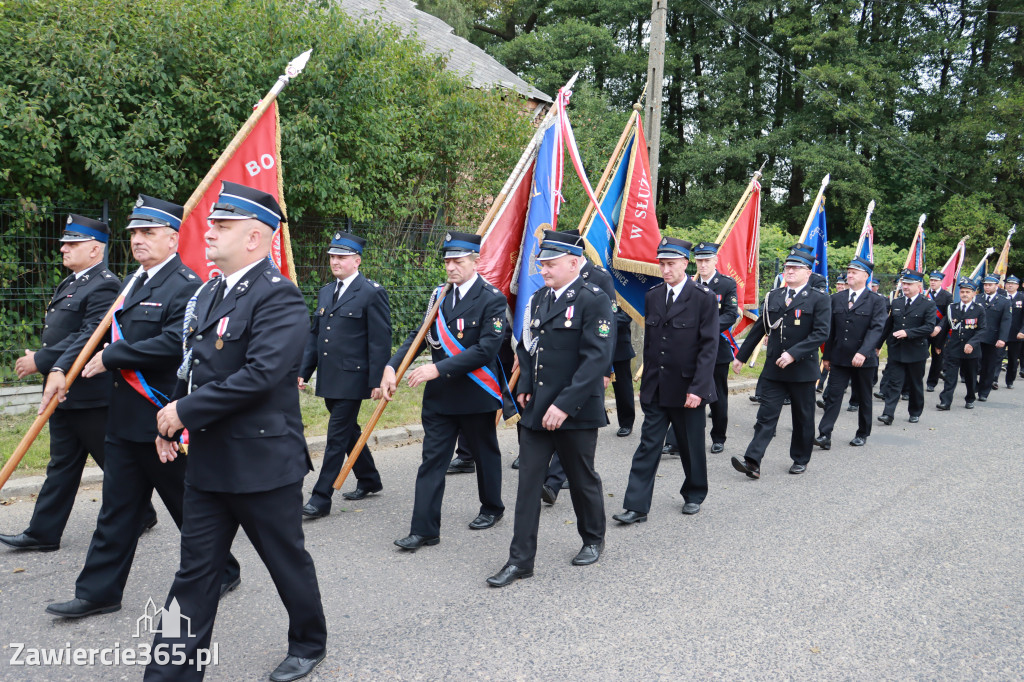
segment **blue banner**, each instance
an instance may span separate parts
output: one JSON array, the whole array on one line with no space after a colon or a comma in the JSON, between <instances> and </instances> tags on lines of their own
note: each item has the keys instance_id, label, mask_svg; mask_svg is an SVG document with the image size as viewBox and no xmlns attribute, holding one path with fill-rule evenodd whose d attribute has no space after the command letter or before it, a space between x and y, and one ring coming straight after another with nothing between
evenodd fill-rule
<instances>
[{"instance_id":1,"label":"blue banner","mask_svg":"<svg viewBox=\"0 0 1024 682\"><path fill-rule=\"evenodd\" d=\"M644 299L647 291L662 281L659 277L617 270L611 266L614 244L612 234L596 214L583 233L588 256L596 263L607 269L612 276L618 297L619 306L641 325L644 315ZM601 210L611 223L612 231L617 230L632 150L635 140L635 135L625 147L619 165L607 186L601 202Z\"/></svg>"},{"instance_id":2,"label":"blue banner","mask_svg":"<svg viewBox=\"0 0 1024 682\"><path fill-rule=\"evenodd\" d=\"M815 261L812 272L822 275L828 283L827 241L828 243L825 208L825 201L823 197L808 233L807 244L814 249Z\"/></svg>"}]
</instances>

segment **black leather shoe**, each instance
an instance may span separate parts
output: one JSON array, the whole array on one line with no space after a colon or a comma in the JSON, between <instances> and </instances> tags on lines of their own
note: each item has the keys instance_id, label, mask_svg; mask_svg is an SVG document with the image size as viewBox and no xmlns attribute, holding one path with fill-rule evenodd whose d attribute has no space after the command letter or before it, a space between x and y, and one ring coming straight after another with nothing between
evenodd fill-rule
<instances>
[{"instance_id":1,"label":"black leather shoe","mask_svg":"<svg viewBox=\"0 0 1024 682\"><path fill-rule=\"evenodd\" d=\"M873 397L882 400L886 399L885 398L884 394L878 391L872 393Z\"/></svg>"},{"instance_id":2,"label":"black leather shoe","mask_svg":"<svg viewBox=\"0 0 1024 682\"><path fill-rule=\"evenodd\" d=\"M557 500L557 493L554 489L546 484L542 486L541 497L544 503L551 505L555 504Z\"/></svg>"},{"instance_id":3,"label":"black leather shoe","mask_svg":"<svg viewBox=\"0 0 1024 682\"><path fill-rule=\"evenodd\" d=\"M829 450L831 447L831 440L829 436L820 435L813 441L823 450Z\"/></svg>"},{"instance_id":4,"label":"black leather shoe","mask_svg":"<svg viewBox=\"0 0 1024 682\"><path fill-rule=\"evenodd\" d=\"M533 571L521 568L514 565L506 565L496 574L486 579L486 582L493 587L503 587L508 585L517 580L528 578L533 576Z\"/></svg>"},{"instance_id":5,"label":"black leather shoe","mask_svg":"<svg viewBox=\"0 0 1024 682\"><path fill-rule=\"evenodd\" d=\"M342 494L342 497L347 500L356 501L366 498L368 495L377 493L382 491L382 487L373 490L357 487L355 490Z\"/></svg>"},{"instance_id":6,"label":"black leather shoe","mask_svg":"<svg viewBox=\"0 0 1024 682\"><path fill-rule=\"evenodd\" d=\"M0 535L0 543L9 547L16 549L35 550L44 552L55 551L59 549L60 543L45 543L35 539L25 533L21 533L17 535Z\"/></svg>"},{"instance_id":7,"label":"black leather shoe","mask_svg":"<svg viewBox=\"0 0 1024 682\"><path fill-rule=\"evenodd\" d=\"M882 414L877 417L878 421L886 425L890 425L894 422L894 417L890 415Z\"/></svg>"},{"instance_id":8,"label":"black leather shoe","mask_svg":"<svg viewBox=\"0 0 1024 682\"><path fill-rule=\"evenodd\" d=\"M760 402L760 396L755 394L755 395L748 396L748 398L751 402L758 403ZM1024 375L1021 376L1024 377Z\"/></svg>"},{"instance_id":9,"label":"black leather shoe","mask_svg":"<svg viewBox=\"0 0 1024 682\"><path fill-rule=\"evenodd\" d=\"M518 470L520 467L520 458L518 457L517 456L511 465L512 470Z\"/></svg>"},{"instance_id":10,"label":"black leather shoe","mask_svg":"<svg viewBox=\"0 0 1024 682\"><path fill-rule=\"evenodd\" d=\"M149 531L158 523L158 519L155 514L145 521L143 525L143 532Z\"/></svg>"},{"instance_id":11,"label":"black leather shoe","mask_svg":"<svg viewBox=\"0 0 1024 682\"><path fill-rule=\"evenodd\" d=\"M1011 390L1015 387L1014 386L1012 383L1009 383L1005 385L1005 387L1006 389Z\"/></svg>"},{"instance_id":12,"label":"black leather shoe","mask_svg":"<svg viewBox=\"0 0 1024 682\"><path fill-rule=\"evenodd\" d=\"M456 458L450 464L445 474L475 473L475 461Z\"/></svg>"},{"instance_id":13,"label":"black leather shoe","mask_svg":"<svg viewBox=\"0 0 1024 682\"><path fill-rule=\"evenodd\" d=\"M631 525L635 523L642 523L647 521L647 514L628 510L620 514L613 515L613 519L623 524Z\"/></svg>"},{"instance_id":14,"label":"black leather shoe","mask_svg":"<svg viewBox=\"0 0 1024 682\"><path fill-rule=\"evenodd\" d=\"M904 401L909 401L909 394L905 393L904 393L902 394L901 395L901 400Z\"/></svg>"},{"instance_id":15,"label":"black leather shoe","mask_svg":"<svg viewBox=\"0 0 1024 682\"><path fill-rule=\"evenodd\" d=\"M983 402L987 402L987 396L983 396L979 395L977 397L977 401Z\"/></svg>"},{"instance_id":16,"label":"black leather shoe","mask_svg":"<svg viewBox=\"0 0 1024 682\"><path fill-rule=\"evenodd\" d=\"M104 604L76 598L66 602L51 604L46 607L45 611L49 614L66 618L80 618L95 615L115 612L121 609L121 603L108 604Z\"/></svg>"},{"instance_id":17,"label":"black leather shoe","mask_svg":"<svg viewBox=\"0 0 1024 682\"><path fill-rule=\"evenodd\" d=\"M679 450L673 447L668 444L664 444L662 451L662 455L670 457L679 457L680 453Z\"/></svg>"},{"instance_id":18,"label":"black leather shoe","mask_svg":"<svg viewBox=\"0 0 1024 682\"><path fill-rule=\"evenodd\" d=\"M806 470L806 466L801 464L794 463L790 468L789 471L790 474L803 474Z\"/></svg>"},{"instance_id":19,"label":"black leather shoe","mask_svg":"<svg viewBox=\"0 0 1024 682\"><path fill-rule=\"evenodd\" d=\"M632 427L620 427L615 434L619 437L625 437L629 436L632 432Z\"/></svg>"},{"instance_id":20,"label":"black leather shoe","mask_svg":"<svg viewBox=\"0 0 1024 682\"><path fill-rule=\"evenodd\" d=\"M431 537L429 538L413 534L407 535L407 537L394 541L394 544L405 550L414 551L424 546L430 546L437 545L440 541L440 537Z\"/></svg>"},{"instance_id":21,"label":"black leather shoe","mask_svg":"<svg viewBox=\"0 0 1024 682\"><path fill-rule=\"evenodd\" d=\"M967 402L965 405L965 409L974 409L976 403L972 402Z\"/></svg>"},{"instance_id":22,"label":"black leather shoe","mask_svg":"<svg viewBox=\"0 0 1024 682\"><path fill-rule=\"evenodd\" d=\"M226 594L236 589L240 585L241 581L240 577L236 577L235 579L229 582L221 583L220 587L219 598L223 598Z\"/></svg>"},{"instance_id":23,"label":"black leather shoe","mask_svg":"<svg viewBox=\"0 0 1024 682\"><path fill-rule=\"evenodd\" d=\"M846 412L855 412L859 411L859 406L857 405L850 404L847 408Z\"/></svg>"},{"instance_id":24,"label":"black leather shoe","mask_svg":"<svg viewBox=\"0 0 1024 682\"><path fill-rule=\"evenodd\" d=\"M817 407L823 409L825 408L825 404L823 400L821 399L817 399L816 402Z\"/></svg>"},{"instance_id":25,"label":"black leather shoe","mask_svg":"<svg viewBox=\"0 0 1024 682\"><path fill-rule=\"evenodd\" d=\"M569 489L570 485L567 479L566 481L563 481L560 487L560 489L565 490Z\"/></svg>"},{"instance_id":26,"label":"black leather shoe","mask_svg":"<svg viewBox=\"0 0 1024 682\"><path fill-rule=\"evenodd\" d=\"M747 475L749 478L756 479L760 479L759 467L756 463L748 462L745 458L741 460L736 457L732 457L731 460L732 466L738 471Z\"/></svg>"},{"instance_id":27,"label":"black leather shoe","mask_svg":"<svg viewBox=\"0 0 1024 682\"><path fill-rule=\"evenodd\" d=\"M852 446L857 447L866 445L866 438L860 436L856 436L848 443Z\"/></svg>"},{"instance_id":28,"label":"black leather shoe","mask_svg":"<svg viewBox=\"0 0 1024 682\"><path fill-rule=\"evenodd\" d=\"M492 527L502 518L503 514L496 514L498 515L480 513L473 521L469 523L469 528L475 530L487 529Z\"/></svg>"},{"instance_id":29,"label":"black leather shoe","mask_svg":"<svg viewBox=\"0 0 1024 682\"><path fill-rule=\"evenodd\" d=\"M692 515L697 514L700 510L700 503L686 502L682 508L682 513L685 515Z\"/></svg>"},{"instance_id":30,"label":"black leather shoe","mask_svg":"<svg viewBox=\"0 0 1024 682\"><path fill-rule=\"evenodd\" d=\"M913 415L909 417L909 423L918 423L920 420L920 416L914 415Z\"/></svg>"},{"instance_id":31,"label":"black leather shoe","mask_svg":"<svg viewBox=\"0 0 1024 682\"><path fill-rule=\"evenodd\" d=\"M304 518L311 519L317 519L325 517L329 514L329 511L320 509L309 503L306 503L302 509L302 514Z\"/></svg>"},{"instance_id":32,"label":"black leather shoe","mask_svg":"<svg viewBox=\"0 0 1024 682\"><path fill-rule=\"evenodd\" d=\"M584 545L578 553L572 560L573 565L581 566L594 564L599 560L603 547L603 543L594 545Z\"/></svg>"},{"instance_id":33,"label":"black leather shoe","mask_svg":"<svg viewBox=\"0 0 1024 682\"><path fill-rule=\"evenodd\" d=\"M290 682L304 677L310 674L325 658L326 651L315 658L301 658L296 656L288 655L275 669L270 675L269 679L273 682Z\"/></svg>"},{"instance_id":34,"label":"black leather shoe","mask_svg":"<svg viewBox=\"0 0 1024 682\"><path fill-rule=\"evenodd\" d=\"M998 383L994 382L992 384L992 390L998 390L999 388Z\"/></svg>"},{"instance_id":35,"label":"black leather shoe","mask_svg":"<svg viewBox=\"0 0 1024 682\"><path fill-rule=\"evenodd\" d=\"M950 409L950 404L940 403L936 405L936 408L941 411L949 411Z\"/></svg>"},{"instance_id":36,"label":"black leather shoe","mask_svg":"<svg viewBox=\"0 0 1024 682\"><path fill-rule=\"evenodd\" d=\"M929 392L934 392L935 390L935 386L929 386L926 386L926 391Z\"/></svg>"},{"instance_id":37,"label":"black leather shoe","mask_svg":"<svg viewBox=\"0 0 1024 682\"><path fill-rule=\"evenodd\" d=\"M720 453L724 451L724 443L714 442L710 449L711 454L716 454Z\"/></svg>"}]
</instances>

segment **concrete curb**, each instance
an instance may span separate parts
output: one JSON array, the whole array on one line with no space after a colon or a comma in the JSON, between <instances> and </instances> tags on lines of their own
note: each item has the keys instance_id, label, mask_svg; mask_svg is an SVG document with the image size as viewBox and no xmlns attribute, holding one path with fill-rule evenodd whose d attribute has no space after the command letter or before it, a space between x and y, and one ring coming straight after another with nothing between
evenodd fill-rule
<instances>
[{"instance_id":1,"label":"concrete curb","mask_svg":"<svg viewBox=\"0 0 1024 682\"><path fill-rule=\"evenodd\" d=\"M368 446L372 449L387 447L398 447L421 441L423 437L423 428L421 424L412 424L405 426L388 429L375 430L368 440ZM0 494L0 500L29 497L38 494L46 476L28 476L8 481ZM81 487L102 484L103 472L97 466L89 466L83 471ZM734 395L751 391L756 387L757 379L743 379L729 382L729 393ZM319 458L322 454L327 442L326 436L315 436L307 439L307 445L314 458ZM606 399L605 404L607 410L615 411L615 399Z\"/></svg>"}]
</instances>

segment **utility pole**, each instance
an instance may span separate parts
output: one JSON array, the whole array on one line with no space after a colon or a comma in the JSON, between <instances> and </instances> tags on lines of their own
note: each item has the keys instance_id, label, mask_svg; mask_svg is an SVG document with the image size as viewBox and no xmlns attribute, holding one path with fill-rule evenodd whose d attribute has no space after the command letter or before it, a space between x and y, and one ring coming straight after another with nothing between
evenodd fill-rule
<instances>
[{"instance_id":1,"label":"utility pole","mask_svg":"<svg viewBox=\"0 0 1024 682\"><path fill-rule=\"evenodd\" d=\"M650 32L649 55L645 129L651 172L651 181L654 197L657 198L657 184L659 169L660 136L666 36L667 8L667 0L652 0Z\"/></svg>"}]
</instances>

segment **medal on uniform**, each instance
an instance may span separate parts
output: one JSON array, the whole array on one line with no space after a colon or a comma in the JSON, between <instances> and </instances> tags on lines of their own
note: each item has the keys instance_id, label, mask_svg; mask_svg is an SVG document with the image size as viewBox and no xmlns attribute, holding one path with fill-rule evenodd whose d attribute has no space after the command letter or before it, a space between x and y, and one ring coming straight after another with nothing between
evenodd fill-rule
<instances>
[{"instance_id":1,"label":"medal on uniform","mask_svg":"<svg viewBox=\"0 0 1024 682\"><path fill-rule=\"evenodd\" d=\"M801 310L797 308L794 312L794 325L800 325Z\"/></svg>"},{"instance_id":2,"label":"medal on uniform","mask_svg":"<svg viewBox=\"0 0 1024 682\"><path fill-rule=\"evenodd\" d=\"M457 336L458 340L463 338L463 332L465 325L464 318L458 318L456 324L458 331Z\"/></svg>"},{"instance_id":3,"label":"medal on uniform","mask_svg":"<svg viewBox=\"0 0 1024 682\"><path fill-rule=\"evenodd\" d=\"M223 336L227 328L229 320L229 317L225 316L218 321L216 332L218 337L215 343L215 350L222 350L224 346Z\"/></svg>"},{"instance_id":4,"label":"medal on uniform","mask_svg":"<svg viewBox=\"0 0 1024 682\"><path fill-rule=\"evenodd\" d=\"M568 328L572 326L572 322L571 321L574 314L574 306L568 306L565 314L566 320L565 318L564 326Z\"/></svg>"}]
</instances>

